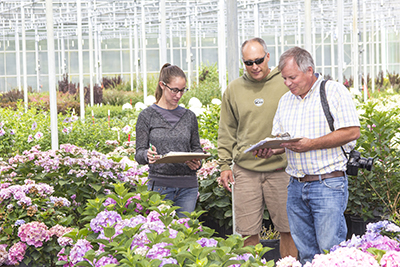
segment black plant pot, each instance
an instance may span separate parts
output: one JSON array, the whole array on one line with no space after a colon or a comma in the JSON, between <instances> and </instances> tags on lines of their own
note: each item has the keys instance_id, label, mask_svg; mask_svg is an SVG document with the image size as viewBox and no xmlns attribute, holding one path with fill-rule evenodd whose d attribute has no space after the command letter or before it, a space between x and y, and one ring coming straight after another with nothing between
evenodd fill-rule
<instances>
[{"instance_id":1,"label":"black plant pot","mask_svg":"<svg viewBox=\"0 0 400 267\"><path fill-rule=\"evenodd\" d=\"M346 221L347 227L348 228L347 239L349 239L354 235L352 234L356 235L361 236L365 234L366 230L366 226L370 223L377 222L381 220L381 218L380 217L370 218L365 221L364 220L364 219L359 216L355 215L345 214Z\"/></svg>"},{"instance_id":2,"label":"black plant pot","mask_svg":"<svg viewBox=\"0 0 400 267\"><path fill-rule=\"evenodd\" d=\"M203 221L203 225L215 230L214 237L219 237L226 238L229 236L227 235L232 235L233 233L232 227L228 228L227 228L224 226L220 226L218 222L211 217L206 215L207 214L203 214L199 217L199 221Z\"/></svg>"},{"instance_id":3,"label":"black plant pot","mask_svg":"<svg viewBox=\"0 0 400 267\"><path fill-rule=\"evenodd\" d=\"M281 258L280 256L280 252L279 248L280 244L280 240L278 239L271 239L267 240L260 240L260 241L263 246L264 247L268 247L273 248L273 249L265 253L262 258L266 259L267 261L274 260L274 262L276 262Z\"/></svg>"}]
</instances>

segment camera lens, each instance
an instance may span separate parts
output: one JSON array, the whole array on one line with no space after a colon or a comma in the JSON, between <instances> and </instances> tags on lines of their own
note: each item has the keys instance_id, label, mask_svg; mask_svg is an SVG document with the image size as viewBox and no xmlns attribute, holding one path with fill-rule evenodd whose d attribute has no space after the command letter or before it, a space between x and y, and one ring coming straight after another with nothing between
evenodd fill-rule
<instances>
[{"instance_id":1,"label":"camera lens","mask_svg":"<svg viewBox=\"0 0 400 267\"><path fill-rule=\"evenodd\" d=\"M373 161L374 159L370 157L369 159L361 157L358 162L360 167L360 168L364 168L369 171L371 171L373 165Z\"/></svg>"}]
</instances>

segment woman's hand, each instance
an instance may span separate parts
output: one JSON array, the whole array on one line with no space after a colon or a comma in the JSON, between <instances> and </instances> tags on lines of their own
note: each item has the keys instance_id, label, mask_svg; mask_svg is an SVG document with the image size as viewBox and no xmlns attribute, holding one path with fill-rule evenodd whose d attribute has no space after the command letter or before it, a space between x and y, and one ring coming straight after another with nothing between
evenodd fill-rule
<instances>
[{"instance_id":1,"label":"woman's hand","mask_svg":"<svg viewBox=\"0 0 400 267\"><path fill-rule=\"evenodd\" d=\"M185 162L190 169L192 170L196 170L200 168L201 164L200 160L194 159L193 160L187 161Z\"/></svg>"},{"instance_id":2,"label":"woman's hand","mask_svg":"<svg viewBox=\"0 0 400 267\"><path fill-rule=\"evenodd\" d=\"M157 159L161 158L160 157L157 153L156 147L152 145L150 145L150 147L147 152L147 156L149 164L155 163Z\"/></svg>"}]
</instances>

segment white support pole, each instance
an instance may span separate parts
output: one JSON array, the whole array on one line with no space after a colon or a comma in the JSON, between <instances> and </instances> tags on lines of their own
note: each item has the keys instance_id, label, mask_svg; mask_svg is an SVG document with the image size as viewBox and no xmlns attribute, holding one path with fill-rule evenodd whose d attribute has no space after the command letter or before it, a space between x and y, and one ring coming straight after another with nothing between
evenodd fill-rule
<instances>
[{"instance_id":1,"label":"white support pole","mask_svg":"<svg viewBox=\"0 0 400 267\"><path fill-rule=\"evenodd\" d=\"M95 27L94 47L95 51L94 56L95 54L95 72L96 80L95 78L96 83L101 85L100 75L99 64L99 52L98 29L97 20L97 16L93 19L95 19L94 23Z\"/></svg>"},{"instance_id":2,"label":"white support pole","mask_svg":"<svg viewBox=\"0 0 400 267\"><path fill-rule=\"evenodd\" d=\"M337 22L338 20L337 29L337 38L338 38L337 42L338 52L337 56L338 60L338 82L342 84L343 84L343 74L344 58L344 54L343 33L343 1L345 0L337 0Z\"/></svg>"},{"instance_id":3,"label":"white support pole","mask_svg":"<svg viewBox=\"0 0 400 267\"><path fill-rule=\"evenodd\" d=\"M83 61L82 40L82 19L81 4L81 0L77 0L76 3L77 7L77 37L78 55L78 59L79 81L79 86L80 108L80 113L81 121L84 121L85 117L85 105L84 94L83 73Z\"/></svg>"},{"instance_id":4,"label":"white support pole","mask_svg":"<svg viewBox=\"0 0 400 267\"><path fill-rule=\"evenodd\" d=\"M330 41L331 47L330 45L331 59L331 75L333 80L336 80L335 69L335 55L334 38L334 27L332 23L332 25L330 37Z\"/></svg>"},{"instance_id":5,"label":"white support pole","mask_svg":"<svg viewBox=\"0 0 400 267\"><path fill-rule=\"evenodd\" d=\"M187 68L188 88L191 88L192 82L192 62L191 47L191 39L190 10L191 4L190 6L190 1L187 1L186 4L186 56Z\"/></svg>"},{"instance_id":6,"label":"white support pole","mask_svg":"<svg viewBox=\"0 0 400 267\"><path fill-rule=\"evenodd\" d=\"M180 58L180 65L182 68L183 64L183 49L182 40L182 36L180 32L179 33L179 40L180 48L179 46Z\"/></svg>"},{"instance_id":7,"label":"white support pole","mask_svg":"<svg viewBox=\"0 0 400 267\"><path fill-rule=\"evenodd\" d=\"M315 58L316 56L316 33L315 20L312 20L312 45L311 43L312 50L310 51L313 57Z\"/></svg>"},{"instance_id":8,"label":"white support pole","mask_svg":"<svg viewBox=\"0 0 400 267\"><path fill-rule=\"evenodd\" d=\"M142 74L143 80L143 90L144 100L146 99L147 95L147 63L146 44L146 39L145 18L145 14L144 1L142 1L141 6L141 23L142 43L142 58L141 63L143 75Z\"/></svg>"},{"instance_id":9,"label":"white support pole","mask_svg":"<svg viewBox=\"0 0 400 267\"><path fill-rule=\"evenodd\" d=\"M4 43L3 48L3 63L4 69L7 69L6 56L6 48L7 48L5 36L6 36L5 31L6 26L5 25L5 20L3 20L3 45ZM5 76L4 81L4 87L6 93L7 91L7 76Z\"/></svg>"},{"instance_id":10,"label":"white support pole","mask_svg":"<svg viewBox=\"0 0 400 267\"><path fill-rule=\"evenodd\" d=\"M133 91L133 79L134 61L134 53L133 48L132 31L132 23L130 20L129 27L129 48L130 66L130 79L131 91Z\"/></svg>"},{"instance_id":11,"label":"white support pole","mask_svg":"<svg viewBox=\"0 0 400 267\"><path fill-rule=\"evenodd\" d=\"M61 54L60 45L61 47L60 32L58 28L57 31L58 29L57 36L57 49L58 65L58 80L61 80L62 78L62 67Z\"/></svg>"},{"instance_id":12,"label":"white support pole","mask_svg":"<svg viewBox=\"0 0 400 267\"><path fill-rule=\"evenodd\" d=\"M139 38L138 31L137 12L137 7L135 4L135 24L133 28L133 32L135 49L135 63L136 81L136 92L139 92L140 79L139 62Z\"/></svg>"},{"instance_id":13,"label":"white support pole","mask_svg":"<svg viewBox=\"0 0 400 267\"><path fill-rule=\"evenodd\" d=\"M102 38L100 34L99 34L98 39L98 50L99 48L98 55L98 59L99 73L100 85L102 82L102 64L102 46L101 48ZM102 24L100 24L99 33L100 33L101 33L102 29Z\"/></svg>"},{"instance_id":14,"label":"white support pole","mask_svg":"<svg viewBox=\"0 0 400 267\"><path fill-rule=\"evenodd\" d=\"M68 57L66 67L66 73L71 73L71 56L70 43L69 41L70 39L67 35L67 59ZM71 79L71 75L69 75L68 77L68 81L69 83Z\"/></svg>"},{"instance_id":15,"label":"white support pole","mask_svg":"<svg viewBox=\"0 0 400 267\"><path fill-rule=\"evenodd\" d=\"M203 56L202 51L202 38L203 40L204 36L203 34L203 38L201 34L202 30L202 23L203 22L199 21L199 35L200 33L199 42L199 61L202 62L202 57L203 59L202 54Z\"/></svg>"},{"instance_id":16,"label":"white support pole","mask_svg":"<svg viewBox=\"0 0 400 267\"><path fill-rule=\"evenodd\" d=\"M323 76L325 73L325 37L324 26L322 26L321 29L321 72Z\"/></svg>"},{"instance_id":17,"label":"white support pole","mask_svg":"<svg viewBox=\"0 0 400 267\"><path fill-rule=\"evenodd\" d=\"M371 89L373 93L375 90L375 56L374 52L375 52L374 48L375 46L374 42L375 42L374 38L375 32L375 26L374 28L375 23L374 19L374 15L372 12L371 17L371 21L370 26L371 24L370 41L370 57L371 65L370 63L371 69L370 67L371 73Z\"/></svg>"},{"instance_id":18,"label":"white support pole","mask_svg":"<svg viewBox=\"0 0 400 267\"><path fill-rule=\"evenodd\" d=\"M16 61L16 68L17 82L18 90L21 91L22 91L21 81L21 77L20 68L21 70L20 63L20 53L19 36L19 32L18 34L19 28L17 23L15 26L15 43ZM27 102L25 102L25 113L27 110ZM18 20L18 14L16 14L16 20Z\"/></svg>"},{"instance_id":19,"label":"white support pole","mask_svg":"<svg viewBox=\"0 0 400 267\"><path fill-rule=\"evenodd\" d=\"M304 35L305 48L307 51L312 52L312 39L311 24L312 26L311 19L311 14L312 16L311 9L311 0L305 0L305 37ZM315 53L313 56L315 57Z\"/></svg>"},{"instance_id":20,"label":"white support pole","mask_svg":"<svg viewBox=\"0 0 400 267\"><path fill-rule=\"evenodd\" d=\"M301 31L302 27L300 26L302 25L301 21L301 17L298 11L297 17L298 15L297 28L297 40L298 38L297 46L299 46L300 47L302 42L301 37L302 36Z\"/></svg>"},{"instance_id":21,"label":"white support pole","mask_svg":"<svg viewBox=\"0 0 400 267\"><path fill-rule=\"evenodd\" d=\"M281 53L279 53L279 49L278 32L278 28L275 24L275 60L277 67L279 63L279 58Z\"/></svg>"},{"instance_id":22,"label":"white support pole","mask_svg":"<svg viewBox=\"0 0 400 267\"><path fill-rule=\"evenodd\" d=\"M238 31L237 8L237 0L227 1L227 21L230 21L227 25L227 45L228 55L239 55ZM228 78L229 82L230 82L239 77L239 57L233 56L228 58ZM232 191L232 219L233 221L232 230L235 235L236 233L235 212L234 207L234 203L235 199Z\"/></svg>"},{"instance_id":23,"label":"white support pole","mask_svg":"<svg viewBox=\"0 0 400 267\"><path fill-rule=\"evenodd\" d=\"M227 24L227 45L228 55L239 55L238 29L237 8L237 0L227 1L227 21L230 21ZM239 57L233 56L228 57L228 78L229 82L230 82L239 77Z\"/></svg>"},{"instance_id":24,"label":"white support pole","mask_svg":"<svg viewBox=\"0 0 400 267\"><path fill-rule=\"evenodd\" d=\"M22 57L23 65L22 63L23 73L23 77L24 97L24 101L26 110L24 111L27 111L28 105L28 92L27 73L27 69L26 42L25 20L25 10L21 1L21 17L22 23L21 27L22 41Z\"/></svg>"},{"instance_id":25,"label":"white support pole","mask_svg":"<svg viewBox=\"0 0 400 267\"><path fill-rule=\"evenodd\" d=\"M379 73L381 69L382 71L382 68L380 68L381 64L381 62L379 58L380 52L380 44L379 46L380 38L379 30L380 28L379 21L377 18L376 23L376 44L375 48L376 62L376 66L377 76Z\"/></svg>"},{"instance_id":26,"label":"white support pole","mask_svg":"<svg viewBox=\"0 0 400 267\"><path fill-rule=\"evenodd\" d=\"M122 35L120 32L119 36L119 40L120 50L119 48L120 56L120 70L121 80L123 77L123 60L122 45Z\"/></svg>"},{"instance_id":27,"label":"white support pole","mask_svg":"<svg viewBox=\"0 0 400 267\"><path fill-rule=\"evenodd\" d=\"M40 66L39 49L39 37L37 27L36 25L35 30L35 55L36 63L36 85L37 83L36 91L39 92L40 92Z\"/></svg>"},{"instance_id":28,"label":"white support pole","mask_svg":"<svg viewBox=\"0 0 400 267\"><path fill-rule=\"evenodd\" d=\"M93 17L92 8L92 3L93 2L89 1L88 16L88 28L89 34L88 38L89 38L88 42L89 46L89 79L90 103L92 107L94 104L94 84L93 80L94 72L94 67L93 48L93 30L92 15Z\"/></svg>"},{"instance_id":29,"label":"white support pole","mask_svg":"<svg viewBox=\"0 0 400 267\"><path fill-rule=\"evenodd\" d=\"M253 14L254 18L254 36L256 37L260 37L260 31L259 14L259 5L257 2L255 3L254 4Z\"/></svg>"},{"instance_id":30,"label":"white support pole","mask_svg":"<svg viewBox=\"0 0 400 267\"><path fill-rule=\"evenodd\" d=\"M285 49L284 48L284 0L281 0L280 3L280 45L281 49L280 53L278 53L279 55L283 53ZM279 62L278 60L277 62Z\"/></svg>"},{"instance_id":31,"label":"white support pole","mask_svg":"<svg viewBox=\"0 0 400 267\"><path fill-rule=\"evenodd\" d=\"M51 126L50 124L51 132L51 146L52 150L58 150L58 133L57 110L57 102L56 83L55 78L56 80L55 55L54 41L53 18L53 11L52 0L46 0L46 11L47 33L47 44L49 80L49 87L50 109L50 116Z\"/></svg>"},{"instance_id":32,"label":"white support pole","mask_svg":"<svg viewBox=\"0 0 400 267\"><path fill-rule=\"evenodd\" d=\"M224 15L225 7L225 1L223 0L219 0L218 3L218 65L219 79L219 83L221 87L221 95L223 94L226 89L227 85L226 86L227 81L226 76L226 54L225 33L225 13Z\"/></svg>"},{"instance_id":33,"label":"white support pole","mask_svg":"<svg viewBox=\"0 0 400 267\"><path fill-rule=\"evenodd\" d=\"M160 29L159 36L160 40L159 44L160 64L160 69L166 62L167 64L167 47L166 28L166 10L165 1L167 0L160 0L159 4L160 14Z\"/></svg>"},{"instance_id":34,"label":"white support pole","mask_svg":"<svg viewBox=\"0 0 400 267\"><path fill-rule=\"evenodd\" d=\"M352 0L353 12L353 21L352 42L352 53L353 69L353 73L354 89L359 90L359 74L358 70L359 66L359 59L358 38L358 15L357 4L357 0Z\"/></svg>"},{"instance_id":35,"label":"white support pole","mask_svg":"<svg viewBox=\"0 0 400 267\"><path fill-rule=\"evenodd\" d=\"M174 53L173 48L174 46L173 41L173 37L172 24L170 24L169 31L170 47L170 62L173 66L174 58Z\"/></svg>"},{"instance_id":36,"label":"white support pole","mask_svg":"<svg viewBox=\"0 0 400 267\"><path fill-rule=\"evenodd\" d=\"M139 62L139 46L138 27L137 8L138 8L136 3L135 2L134 15L134 56L136 79L136 92L139 92L140 79Z\"/></svg>"},{"instance_id":37,"label":"white support pole","mask_svg":"<svg viewBox=\"0 0 400 267\"><path fill-rule=\"evenodd\" d=\"M195 50L196 58L196 65L195 63L196 69L195 71L196 75L196 83L198 86L199 82L199 69L200 65L199 60L199 26L198 13L197 6L195 6L195 20L196 18L195 27L195 38L196 46Z\"/></svg>"},{"instance_id":38,"label":"white support pole","mask_svg":"<svg viewBox=\"0 0 400 267\"><path fill-rule=\"evenodd\" d=\"M385 23L384 17L383 19L384 14L382 14L381 24L381 50L382 68L384 74L385 76L388 70L387 59L387 43Z\"/></svg>"},{"instance_id":39,"label":"white support pole","mask_svg":"<svg viewBox=\"0 0 400 267\"><path fill-rule=\"evenodd\" d=\"M364 1L363 2L363 72L364 82L363 86L364 90L364 101L365 103L368 99L367 77L367 38L366 19L366 5Z\"/></svg>"},{"instance_id":40,"label":"white support pole","mask_svg":"<svg viewBox=\"0 0 400 267\"><path fill-rule=\"evenodd\" d=\"M61 59L62 69L62 73L63 75L66 74L66 65L65 48L65 44L64 35L61 35ZM63 22L61 25L62 33L63 31Z\"/></svg>"}]
</instances>

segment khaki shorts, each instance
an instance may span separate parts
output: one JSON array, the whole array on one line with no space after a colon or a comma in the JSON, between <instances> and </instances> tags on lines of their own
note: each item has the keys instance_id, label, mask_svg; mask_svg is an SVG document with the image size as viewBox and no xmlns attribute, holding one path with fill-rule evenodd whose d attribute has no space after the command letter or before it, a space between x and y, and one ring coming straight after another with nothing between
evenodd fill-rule
<instances>
[{"instance_id":1,"label":"khaki shorts","mask_svg":"<svg viewBox=\"0 0 400 267\"><path fill-rule=\"evenodd\" d=\"M267 172L256 172L247 170L234 164L233 171L235 183L234 188L234 207L236 228L236 232L242 235L256 235L260 233L262 228L263 215L265 204L268 210L275 229L279 232L290 232L286 209L287 195L287 187L289 183L290 176L283 171Z\"/></svg>"}]
</instances>

